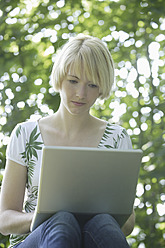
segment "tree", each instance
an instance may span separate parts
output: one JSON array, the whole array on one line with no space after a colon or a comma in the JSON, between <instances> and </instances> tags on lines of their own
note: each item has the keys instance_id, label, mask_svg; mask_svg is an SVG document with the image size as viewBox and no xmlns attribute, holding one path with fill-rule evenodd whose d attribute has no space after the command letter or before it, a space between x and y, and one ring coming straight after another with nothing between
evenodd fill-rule
<instances>
[{"instance_id":1,"label":"tree","mask_svg":"<svg viewBox=\"0 0 165 248\"><path fill-rule=\"evenodd\" d=\"M164 85L165 75L164 63L165 55L165 37L163 33L165 28L165 4L163 0L120 0L64 1L40 0L36 1L9 0L0 2L0 90L0 169L5 167L5 151L11 131L17 123L36 116L44 116L52 113L58 109L60 98L58 94L54 92L49 78L51 71L52 63L55 59L54 53L67 41L69 37L81 32L99 37L107 44L115 63L116 71L116 82L111 97L105 101L97 102L92 110L93 114L110 122L119 123L127 129L132 139L134 148L141 148L143 152L142 164L135 203L136 213L136 229L129 238L132 247L163 247L165 242L165 220L164 216L165 200L165 170L164 166L165 152L164 148L165 134L164 130L165 124L164 110L165 106L164 95L165 89ZM4 237L0 238L1 242L5 244Z\"/></svg>"}]
</instances>

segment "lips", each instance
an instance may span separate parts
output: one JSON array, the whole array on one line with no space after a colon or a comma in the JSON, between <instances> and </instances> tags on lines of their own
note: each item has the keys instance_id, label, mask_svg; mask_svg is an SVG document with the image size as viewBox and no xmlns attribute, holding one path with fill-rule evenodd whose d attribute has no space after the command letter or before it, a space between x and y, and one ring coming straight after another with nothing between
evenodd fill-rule
<instances>
[{"instance_id":1,"label":"lips","mask_svg":"<svg viewBox=\"0 0 165 248\"><path fill-rule=\"evenodd\" d=\"M82 106L86 104L82 102L81 102L72 101L73 104L77 106Z\"/></svg>"}]
</instances>

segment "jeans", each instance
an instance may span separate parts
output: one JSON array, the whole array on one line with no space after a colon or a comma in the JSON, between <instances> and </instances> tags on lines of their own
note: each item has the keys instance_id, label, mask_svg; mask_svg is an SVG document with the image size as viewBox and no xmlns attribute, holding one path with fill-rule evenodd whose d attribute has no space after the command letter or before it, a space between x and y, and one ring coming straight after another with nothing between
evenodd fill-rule
<instances>
[{"instance_id":1,"label":"jeans","mask_svg":"<svg viewBox=\"0 0 165 248\"><path fill-rule=\"evenodd\" d=\"M19 248L68 248L128 248L129 246L123 233L120 228L118 224L112 216L108 214L99 214L93 217L85 224L83 228L80 228L79 222L73 214L66 212L58 212L49 219L42 224L37 228L21 243L15 246Z\"/></svg>"}]
</instances>

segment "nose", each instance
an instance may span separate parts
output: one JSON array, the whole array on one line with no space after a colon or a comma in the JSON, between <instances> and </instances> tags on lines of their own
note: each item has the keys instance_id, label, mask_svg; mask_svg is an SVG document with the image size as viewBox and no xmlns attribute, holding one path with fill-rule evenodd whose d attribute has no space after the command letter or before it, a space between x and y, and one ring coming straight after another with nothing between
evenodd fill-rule
<instances>
[{"instance_id":1,"label":"nose","mask_svg":"<svg viewBox=\"0 0 165 248\"><path fill-rule=\"evenodd\" d=\"M87 89L86 85L79 85L77 88L76 96L80 99L82 99L86 98L87 93Z\"/></svg>"}]
</instances>

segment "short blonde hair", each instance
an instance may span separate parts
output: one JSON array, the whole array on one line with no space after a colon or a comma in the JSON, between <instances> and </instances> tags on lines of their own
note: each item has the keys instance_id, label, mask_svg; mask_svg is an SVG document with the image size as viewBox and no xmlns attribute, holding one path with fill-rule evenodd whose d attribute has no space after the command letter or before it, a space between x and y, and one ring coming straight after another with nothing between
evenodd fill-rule
<instances>
[{"instance_id":1,"label":"short blonde hair","mask_svg":"<svg viewBox=\"0 0 165 248\"><path fill-rule=\"evenodd\" d=\"M101 40L95 37L80 34L80 35L70 39L63 47L59 53L57 53L53 67L51 76L51 80L54 88L56 92L60 91L61 84L64 79L72 67L78 75L81 75L83 67L83 72L87 77L91 81L95 84L99 86L100 92L100 99L108 98L110 94L111 89L114 82L114 64L110 53L108 49Z\"/></svg>"}]
</instances>

